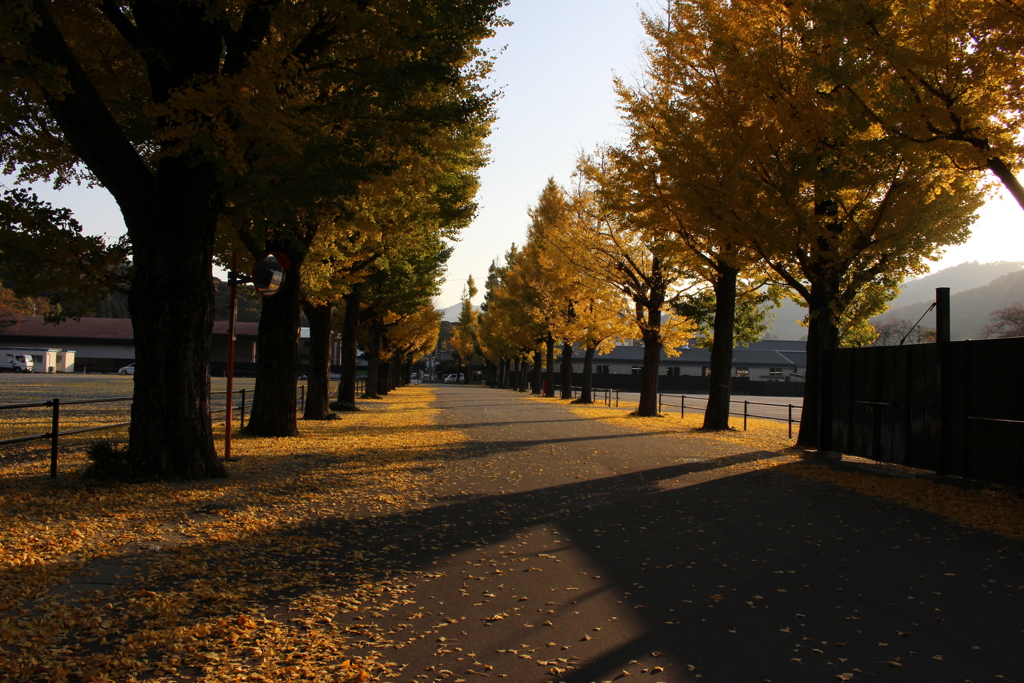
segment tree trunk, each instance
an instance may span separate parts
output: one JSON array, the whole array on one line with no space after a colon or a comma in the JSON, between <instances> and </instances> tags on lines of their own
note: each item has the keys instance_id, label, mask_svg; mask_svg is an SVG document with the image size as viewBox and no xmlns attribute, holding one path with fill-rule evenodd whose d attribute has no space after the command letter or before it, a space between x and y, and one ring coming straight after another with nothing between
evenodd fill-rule
<instances>
[{"instance_id":1,"label":"tree trunk","mask_svg":"<svg viewBox=\"0 0 1024 683\"><path fill-rule=\"evenodd\" d=\"M563 340L561 364L561 398L569 400L573 399L572 392L572 356L573 346L571 342Z\"/></svg>"},{"instance_id":2,"label":"tree trunk","mask_svg":"<svg viewBox=\"0 0 1024 683\"><path fill-rule=\"evenodd\" d=\"M217 218L216 193L210 191L214 181L205 168L189 168L184 160L166 159L161 162L156 201L149 215L137 215L122 208L132 241L135 270L129 298L135 346L137 377L131 411L129 457L147 474L170 480L191 480L227 476L214 446L211 422L209 368L212 334L214 291L211 271L213 240Z\"/></svg>"},{"instance_id":3,"label":"tree trunk","mask_svg":"<svg viewBox=\"0 0 1024 683\"><path fill-rule=\"evenodd\" d=\"M392 364L390 358L386 361L382 360L378 363L377 386L377 392L380 397L386 396L390 393Z\"/></svg>"},{"instance_id":4,"label":"tree trunk","mask_svg":"<svg viewBox=\"0 0 1024 683\"><path fill-rule=\"evenodd\" d=\"M42 86L41 93L63 140L115 198L124 217L132 247L135 270L129 297L138 376L132 404L128 456L145 475L176 480L194 480L227 475L214 447L210 408L209 362L212 339L214 294L211 269L214 240L223 200L217 162L207 162L197 153L182 157L164 156L151 167L142 159L72 53L48 11L49 3L33 4L38 18L29 35L32 57L62 73L56 94ZM204 8L179 6L167 13L176 23L165 28L169 34L190 35L186 63L166 63L150 74L152 88L160 96L200 75L216 72L219 36L201 17ZM201 57L213 53L214 61Z\"/></svg>"},{"instance_id":5,"label":"tree trunk","mask_svg":"<svg viewBox=\"0 0 1024 683\"><path fill-rule=\"evenodd\" d=\"M297 403L298 341L300 317L299 293L302 257L268 244L270 251L284 251L291 261L280 289L273 295L263 300L258 333L257 375L252 410L245 431L249 434L259 436L284 437L297 436Z\"/></svg>"},{"instance_id":6,"label":"tree trunk","mask_svg":"<svg viewBox=\"0 0 1024 683\"><path fill-rule=\"evenodd\" d=\"M341 377L338 387L338 398L337 403L331 405L332 410L345 411L355 411L359 409L355 406L356 390L357 359L358 343L358 334L361 300L361 289L360 285L355 285L343 298L345 306L341 340Z\"/></svg>"},{"instance_id":7,"label":"tree trunk","mask_svg":"<svg viewBox=\"0 0 1024 683\"><path fill-rule=\"evenodd\" d=\"M661 317L660 306L652 306L647 309L647 321L642 333L644 345L643 366L641 374L641 391L636 415L645 417L658 416L657 401L661 348Z\"/></svg>"},{"instance_id":8,"label":"tree trunk","mask_svg":"<svg viewBox=\"0 0 1024 683\"><path fill-rule=\"evenodd\" d=\"M310 325L310 338L308 383L303 420L326 420L330 412L329 404L330 400L331 338L332 303L314 305L304 302L303 308Z\"/></svg>"},{"instance_id":9,"label":"tree trunk","mask_svg":"<svg viewBox=\"0 0 1024 683\"><path fill-rule=\"evenodd\" d=\"M540 396L542 392L542 371L543 367L542 362L542 352L539 350L535 350L533 358L533 377L531 389L531 394Z\"/></svg>"},{"instance_id":10,"label":"tree trunk","mask_svg":"<svg viewBox=\"0 0 1024 683\"><path fill-rule=\"evenodd\" d=\"M524 359L520 366L520 376L519 380L520 386L520 391L525 392L527 385L528 364Z\"/></svg>"},{"instance_id":11,"label":"tree trunk","mask_svg":"<svg viewBox=\"0 0 1024 683\"><path fill-rule=\"evenodd\" d=\"M546 386L545 397L555 397L554 381L555 377L554 366L554 340L550 332L545 340L546 350Z\"/></svg>"},{"instance_id":12,"label":"tree trunk","mask_svg":"<svg viewBox=\"0 0 1024 683\"><path fill-rule=\"evenodd\" d=\"M390 386L391 390L395 390L403 385L402 377L403 355L401 351L396 349L393 353L391 364L391 369L390 378L391 376Z\"/></svg>"},{"instance_id":13,"label":"tree trunk","mask_svg":"<svg viewBox=\"0 0 1024 683\"><path fill-rule=\"evenodd\" d=\"M593 404L592 392L593 380L593 361L597 347L588 345L585 352L581 387L581 391L579 396L575 403L582 404Z\"/></svg>"},{"instance_id":14,"label":"tree trunk","mask_svg":"<svg viewBox=\"0 0 1024 683\"><path fill-rule=\"evenodd\" d=\"M380 370L381 340L382 325L375 318L370 321L369 345L367 361L367 374L363 398L372 399L376 399L380 398L378 391Z\"/></svg>"},{"instance_id":15,"label":"tree trunk","mask_svg":"<svg viewBox=\"0 0 1024 683\"><path fill-rule=\"evenodd\" d=\"M996 157L988 159L988 167L1000 180L1004 186L1011 194L1021 207L1024 208L1024 187L1016 177L1012 171L1001 158Z\"/></svg>"},{"instance_id":16,"label":"tree trunk","mask_svg":"<svg viewBox=\"0 0 1024 683\"><path fill-rule=\"evenodd\" d=\"M731 377L735 316L736 288L738 269L720 264L714 288L716 298L713 334L713 344L710 356L710 385L708 401L704 417L703 430L724 430L729 428L729 421L731 390Z\"/></svg>"},{"instance_id":17,"label":"tree trunk","mask_svg":"<svg viewBox=\"0 0 1024 683\"><path fill-rule=\"evenodd\" d=\"M838 347L839 332L832 315L830 297L821 295L812 287L808 310L807 362L805 374L805 390L797 445L809 448L819 447L822 374L825 350Z\"/></svg>"}]
</instances>

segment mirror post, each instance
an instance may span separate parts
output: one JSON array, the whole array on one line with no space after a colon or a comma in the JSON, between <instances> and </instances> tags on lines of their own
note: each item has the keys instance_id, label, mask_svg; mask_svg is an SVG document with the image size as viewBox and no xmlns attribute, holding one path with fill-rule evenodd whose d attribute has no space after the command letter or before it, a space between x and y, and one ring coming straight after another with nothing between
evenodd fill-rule
<instances>
[{"instance_id":1,"label":"mirror post","mask_svg":"<svg viewBox=\"0 0 1024 683\"><path fill-rule=\"evenodd\" d=\"M252 277L238 277L237 272L237 252L233 252L228 279L230 289L227 352L227 393L224 461L232 460L231 453L234 351L236 337L237 299L237 285L242 284L254 284L257 292L264 298L275 294L283 283L289 263L287 257L278 253L267 253L262 260L256 263Z\"/></svg>"}]
</instances>

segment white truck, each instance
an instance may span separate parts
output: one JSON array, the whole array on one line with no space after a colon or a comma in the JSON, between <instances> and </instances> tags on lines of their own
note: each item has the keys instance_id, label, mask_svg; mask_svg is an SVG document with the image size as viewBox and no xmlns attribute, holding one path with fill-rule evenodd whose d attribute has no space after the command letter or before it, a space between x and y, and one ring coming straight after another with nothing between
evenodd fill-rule
<instances>
[{"instance_id":1,"label":"white truck","mask_svg":"<svg viewBox=\"0 0 1024 683\"><path fill-rule=\"evenodd\" d=\"M32 355L18 350L0 349L0 369L16 372L34 372L34 361Z\"/></svg>"}]
</instances>

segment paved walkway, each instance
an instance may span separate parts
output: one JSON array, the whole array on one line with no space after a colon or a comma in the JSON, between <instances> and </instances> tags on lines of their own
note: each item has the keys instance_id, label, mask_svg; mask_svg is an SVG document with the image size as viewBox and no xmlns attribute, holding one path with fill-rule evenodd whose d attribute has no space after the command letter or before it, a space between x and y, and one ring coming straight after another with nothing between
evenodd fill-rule
<instances>
[{"instance_id":1,"label":"paved walkway","mask_svg":"<svg viewBox=\"0 0 1024 683\"><path fill-rule=\"evenodd\" d=\"M799 477L784 466L745 474L730 466L767 455L707 440L634 433L578 417L564 407L505 391L463 386L437 386L445 424L464 433L468 440L453 458L433 464L434 504L425 509L351 522L325 521L323 530L364 539L367 548L385 549L375 558L381 576L410 587L400 604L340 616L366 652L376 651L397 665L398 681L466 681L496 677L517 683L548 681L598 681L821 682L841 680L956 682L1024 681L1024 544L965 529L936 517Z\"/></svg>"}]
</instances>

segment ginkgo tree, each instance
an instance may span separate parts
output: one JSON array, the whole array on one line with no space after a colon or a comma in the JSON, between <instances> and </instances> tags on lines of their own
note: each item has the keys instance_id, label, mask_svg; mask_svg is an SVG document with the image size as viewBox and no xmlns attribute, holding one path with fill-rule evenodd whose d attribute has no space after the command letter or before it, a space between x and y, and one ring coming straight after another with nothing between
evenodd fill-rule
<instances>
[{"instance_id":1,"label":"ginkgo tree","mask_svg":"<svg viewBox=\"0 0 1024 683\"><path fill-rule=\"evenodd\" d=\"M279 162L308 153L310 140L332 141L356 175L403 122L462 116L488 106L489 98L479 91L452 98L424 98L424 94L477 79L478 42L490 35L502 0L385 0L369 3L329 0L289 3L166 0L144 2L41 1L9 3L0 17L0 75L5 97L0 100L0 157L6 172L17 172L21 180L54 179L59 184L84 176L112 193L125 218L135 266L130 295L138 373L132 419L129 453L155 477L190 479L225 475L214 448L209 403L209 362L213 317L212 256L218 224L253 172L265 178Z\"/></svg>"},{"instance_id":2,"label":"ginkgo tree","mask_svg":"<svg viewBox=\"0 0 1024 683\"><path fill-rule=\"evenodd\" d=\"M526 261L524 251L513 244L505 255L502 265L492 264L486 284L486 290L479 323L482 354L502 369L502 386L519 390L525 389L526 359L533 355L535 369L540 367L538 351L546 335L546 329L536 319L534 301L536 294L529 282L523 266ZM534 390L539 393L539 377L535 377Z\"/></svg>"},{"instance_id":3,"label":"ginkgo tree","mask_svg":"<svg viewBox=\"0 0 1024 683\"><path fill-rule=\"evenodd\" d=\"M126 290L130 277L130 249L124 237L108 245L102 237L82 235L82 227L68 210L55 207L22 189L12 189L0 196L0 279L10 291L12 299L21 298L32 302L26 310L44 316L48 322L55 323L92 314L106 302L112 292Z\"/></svg>"},{"instance_id":4,"label":"ginkgo tree","mask_svg":"<svg viewBox=\"0 0 1024 683\"><path fill-rule=\"evenodd\" d=\"M654 17L644 18L653 42L646 48L647 62L642 83L630 88L620 79L616 84L629 136L627 143L610 149L629 187L628 197L637 211L648 212L654 218L645 222L656 240L666 233L674 236L667 244L679 251L694 276L706 282L714 304L709 369L709 394L704 417L703 429L729 429L732 359L735 340L737 294L742 285L744 300L752 299L752 292L766 283L763 264L743 233L748 219L735 171L747 151L711 114L724 94L715 89L721 66L700 33L694 30L667 31ZM680 315L689 309L676 306L674 311Z\"/></svg>"},{"instance_id":5,"label":"ginkgo tree","mask_svg":"<svg viewBox=\"0 0 1024 683\"><path fill-rule=\"evenodd\" d=\"M571 217L571 209L564 190L550 177L533 206L528 209L530 219L522 264L528 271L525 275L533 291L533 315L539 326L548 331L544 337L547 377L546 396L554 397L554 346L561 341L561 398L571 398L572 355L575 332L576 280L578 269L552 247L560 236L568 233ZM539 362L535 362L535 383L540 385Z\"/></svg>"},{"instance_id":6,"label":"ginkgo tree","mask_svg":"<svg viewBox=\"0 0 1024 683\"><path fill-rule=\"evenodd\" d=\"M479 293L473 278L470 274L463 291L459 317L453 328L449 341L458 360L458 373L465 376L468 383L470 373L469 364L480 355L479 329L478 314L473 305L471 300Z\"/></svg>"},{"instance_id":7,"label":"ginkgo tree","mask_svg":"<svg viewBox=\"0 0 1024 683\"><path fill-rule=\"evenodd\" d=\"M679 354L678 349L686 344L694 329L692 323L677 316L665 316L667 308L684 293L692 277L687 259L672 244L674 237L670 232L654 230L649 222L658 218L654 212L640 210L626 198L629 191L624 169L605 153L582 157L577 166L577 182L572 192L573 232L590 252L575 264L619 291L629 303L629 311L623 313L633 322L635 334L643 341L644 349L640 397L636 414L640 416L657 416L658 377L662 352L671 357Z\"/></svg>"},{"instance_id":8,"label":"ginkgo tree","mask_svg":"<svg viewBox=\"0 0 1024 683\"><path fill-rule=\"evenodd\" d=\"M810 68L822 89L841 90L853 98L862 115L895 139L916 143L945 154L950 168L972 172L988 169L1024 209L1024 187L1016 175L1024 159L1024 74L1020 67L1024 57L1024 7L1013 0L899 0L883 2L840 0L828 3L808 3L804 10L817 42L844 46L842 50L832 50Z\"/></svg>"},{"instance_id":9,"label":"ginkgo tree","mask_svg":"<svg viewBox=\"0 0 1024 683\"><path fill-rule=\"evenodd\" d=\"M625 301L617 290L578 264L588 261L590 245L574 231L574 210L569 195L551 177L529 213L531 218L526 252L534 263L533 276L538 320L546 325L553 339L561 341L561 399L572 399L573 357L574 347L584 348L584 359L580 403L592 403L593 361L597 349L609 350L615 340L626 336Z\"/></svg>"},{"instance_id":10,"label":"ginkgo tree","mask_svg":"<svg viewBox=\"0 0 1024 683\"><path fill-rule=\"evenodd\" d=\"M964 239L983 196L976 177L951 169L942 151L890 136L877 123L867 120L851 89L830 87L820 79L821 66L844 48L830 39L819 18L807 15L802 4L783 7L728 3L723 0L695 0L673 3L666 17L649 23L649 31L665 44L676 31L694 31L713 54L716 69L713 95L702 102L703 120L716 122L720 141L727 135L742 154L733 165L736 195L723 198L743 210L743 231L749 244L808 307L806 390L798 444L817 446L822 358L825 351L839 344L841 326L853 329L907 275L918 271L941 247Z\"/></svg>"}]
</instances>

